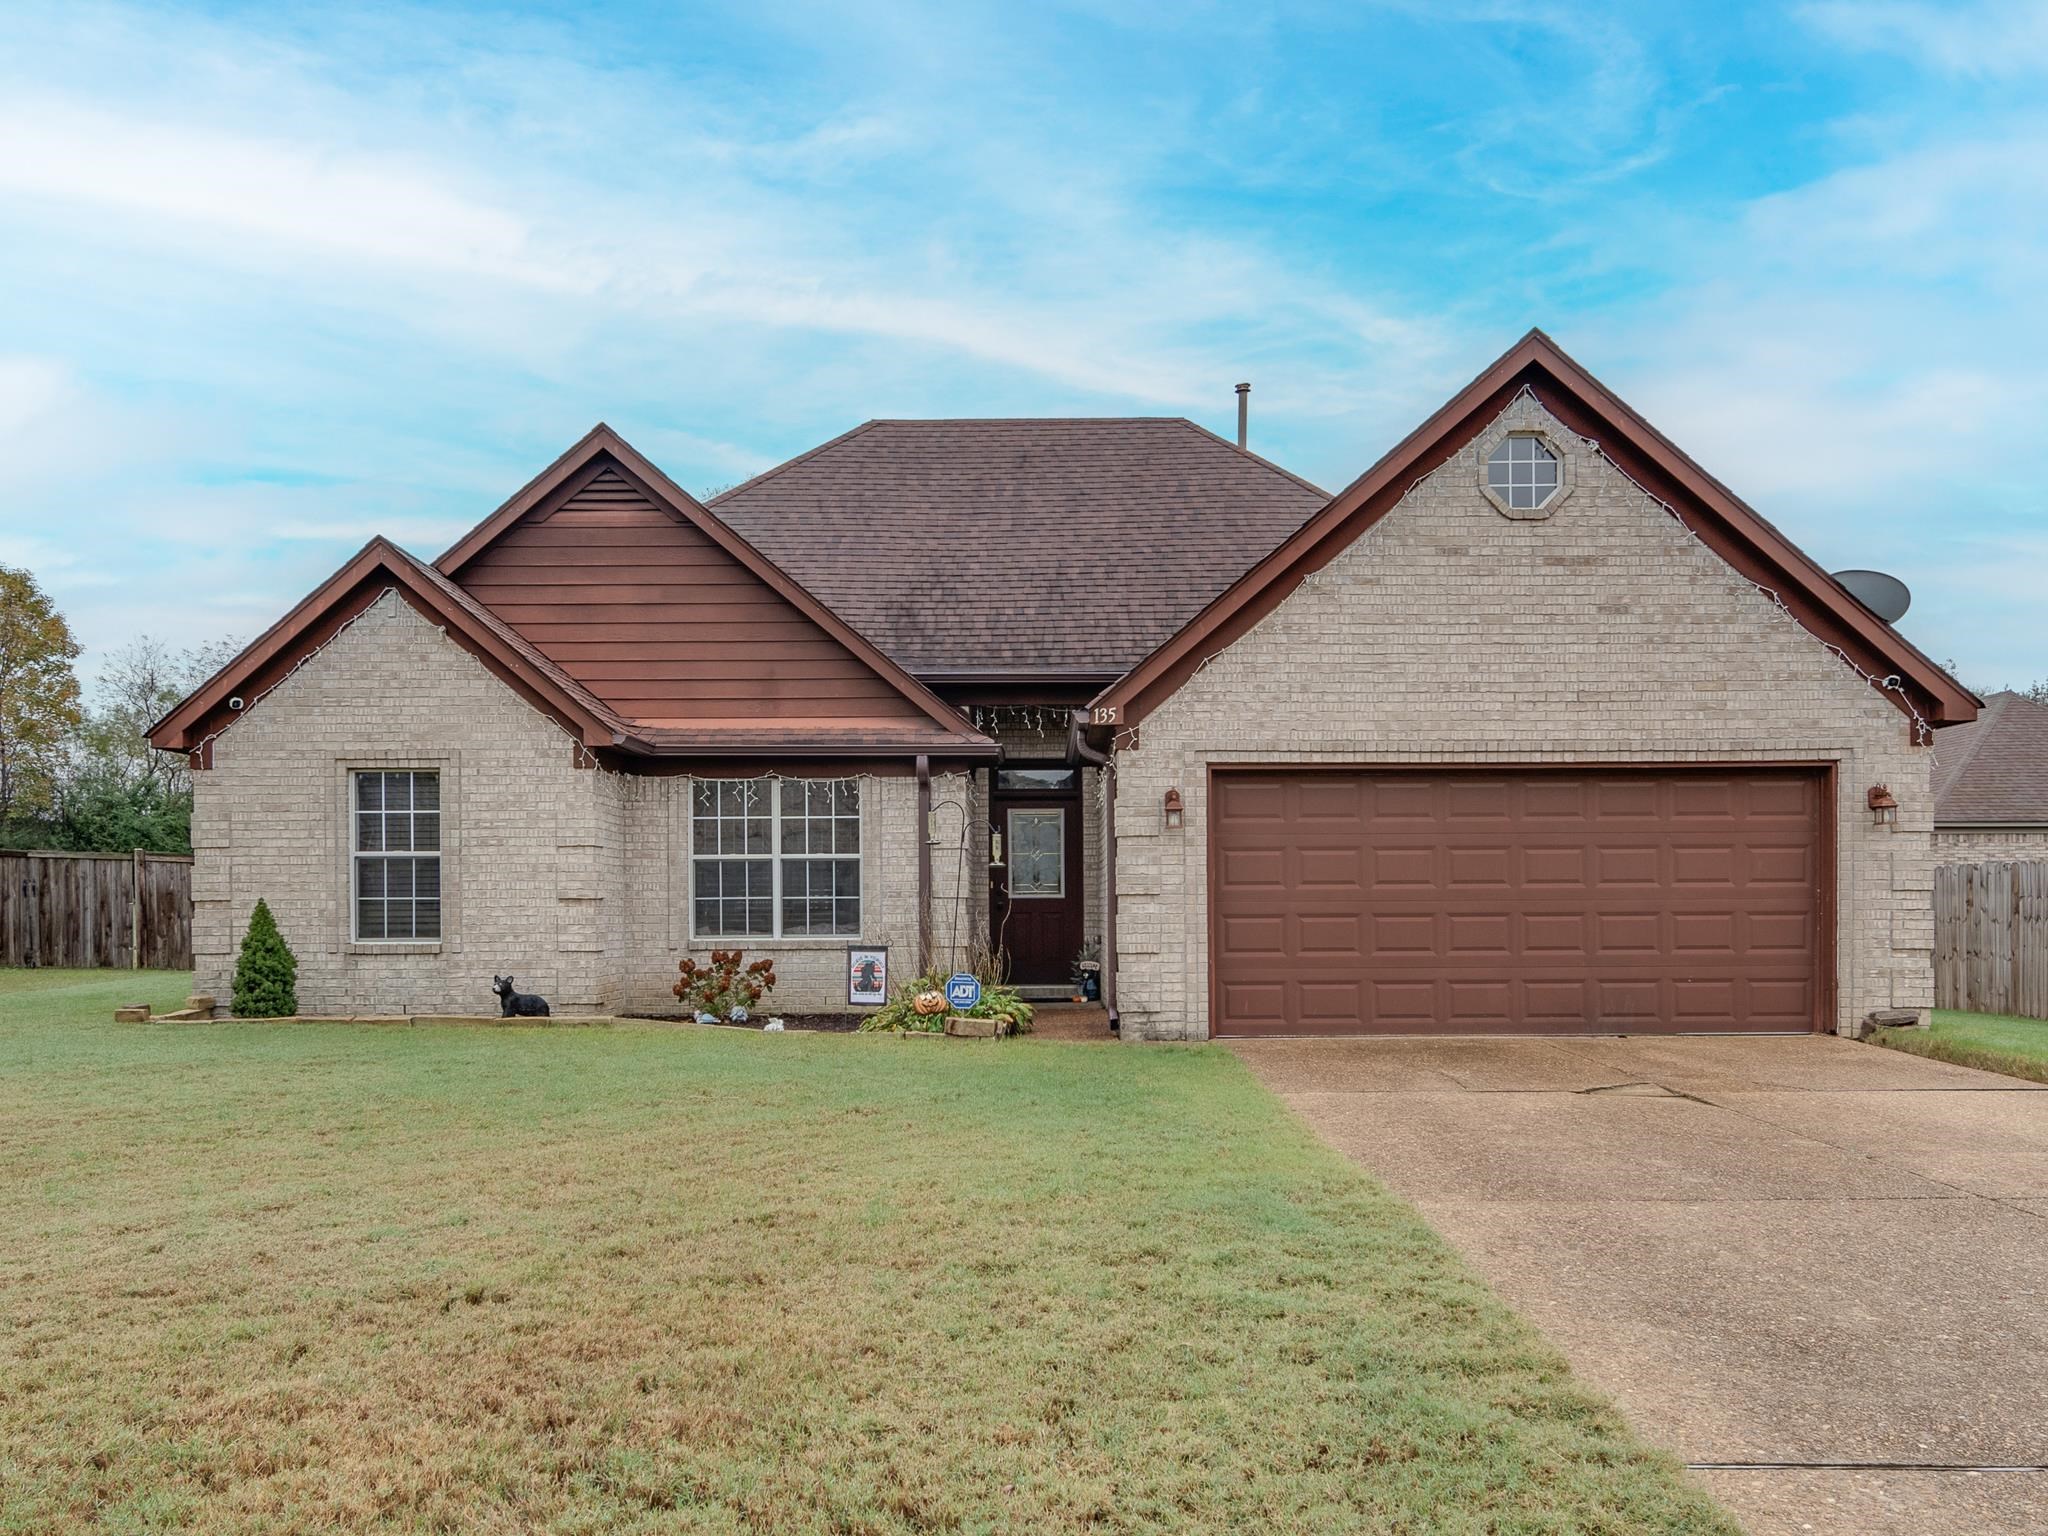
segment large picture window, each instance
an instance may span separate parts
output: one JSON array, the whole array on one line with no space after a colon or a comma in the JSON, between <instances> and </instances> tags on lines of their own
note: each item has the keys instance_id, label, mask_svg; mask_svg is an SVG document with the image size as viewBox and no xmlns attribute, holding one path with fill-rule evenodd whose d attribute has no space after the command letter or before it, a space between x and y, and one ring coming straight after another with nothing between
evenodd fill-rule
<instances>
[{"instance_id":1,"label":"large picture window","mask_svg":"<svg viewBox=\"0 0 2048 1536\"><path fill-rule=\"evenodd\" d=\"M859 936L860 930L860 785L856 780L697 780L692 801L692 929L699 938Z\"/></svg>"},{"instance_id":2,"label":"large picture window","mask_svg":"<svg viewBox=\"0 0 2048 1536\"><path fill-rule=\"evenodd\" d=\"M442 936L440 779L436 771L360 771L353 774L352 842L354 937L361 942L438 942Z\"/></svg>"}]
</instances>

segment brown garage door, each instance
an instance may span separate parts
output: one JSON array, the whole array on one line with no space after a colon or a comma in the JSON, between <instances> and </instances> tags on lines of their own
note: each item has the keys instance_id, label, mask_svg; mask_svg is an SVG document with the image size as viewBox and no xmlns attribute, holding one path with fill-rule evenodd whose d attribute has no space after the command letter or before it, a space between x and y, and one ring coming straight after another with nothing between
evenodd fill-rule
<instances>
[{"instance_id":1,"label":"brown garage door","mask_svg":"<svg viewBox=\"0 0 2048 1536\"><path fill-rule=\"evenodd\" d=\"M1213 779L1211 919L1215 1034L1496 1033L1803 1031L1814 1027L1821 1003L1822 825L1818 770L1575 770L1567 771L1218 771Z\"/></svg>"}]
</instances>

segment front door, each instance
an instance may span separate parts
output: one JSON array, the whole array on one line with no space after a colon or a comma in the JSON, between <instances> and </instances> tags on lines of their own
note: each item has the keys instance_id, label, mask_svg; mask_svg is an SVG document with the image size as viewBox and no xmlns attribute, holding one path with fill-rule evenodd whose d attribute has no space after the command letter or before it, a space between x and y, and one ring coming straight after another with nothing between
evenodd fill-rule
<instances>
[{"instance_id":1,"label":"front door","mask_svg":"<svg viewBox=\"0 0 2048 1536\"><path fill-rule=\"evenodd\" d=\"M1081 869L1081 801L1077 768L998 768L991 804L991 832L1000 836L1001 856L991 875L991 928L996 949L1007 957L1010 981L1025 986L1066 985L1072 981L1073 965L1084 938L1084 904Z\"/></svg>"}]
</instances>

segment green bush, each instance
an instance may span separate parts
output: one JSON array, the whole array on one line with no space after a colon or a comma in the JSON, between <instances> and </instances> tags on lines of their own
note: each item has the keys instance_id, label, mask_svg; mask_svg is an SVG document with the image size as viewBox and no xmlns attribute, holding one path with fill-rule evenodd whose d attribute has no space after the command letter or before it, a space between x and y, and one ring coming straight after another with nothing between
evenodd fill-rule
<instances>
[{"instance_id":1,"label":"green bush","mask_svg":"<svg viewBox=\"0 0 2048 1536\"><path fill-rule=\"evenodd\" d=\"M295 957L283 939L266 901L258 899L242 944L233 981L232 1011L236 1017L269 1018L292 1016L297 1013Z\"/></svg>"}]
</instances>

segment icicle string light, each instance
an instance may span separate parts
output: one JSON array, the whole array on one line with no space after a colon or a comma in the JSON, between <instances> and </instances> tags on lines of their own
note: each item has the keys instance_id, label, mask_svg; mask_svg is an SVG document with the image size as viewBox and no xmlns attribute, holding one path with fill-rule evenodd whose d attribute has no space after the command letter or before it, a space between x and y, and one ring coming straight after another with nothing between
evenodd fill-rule
<instances>
[{"instance_id":1,"label":"icicle string light","mask_svg":"<svg viewBox=\"0 0 2048 1536\"><path fill-rule=\"evenodd\" d=\"M359 612L346 620L325 640L298 658L287 672L268 687L245 701L244 707L219 728L210 733L188 752L188 764L199 770L210 746L265 699L289 682L303 669L342 639L356 624L377 610L386 598L398 593L397 587L386 587ZM578 767L602 770L602 765L577 736L552 715L527 704L527 708L536 716L569 737ZM444 639L448 638L446 626L434 625L434 631Z\"/></svg>"},{"instance_id":2,"label":"icicle string light","mask_svg":"<svg viewBox=\"0 0 2048 1536\"><path fill-rule=\"evenodd\" d=\"M1880 676L1863 668L1839 645L1813 637L1827 651L1871 688L1884 694L1896 694L1910 721L1913 744L1932 748L1934 740L1933 726L1915 707L1898 673ZM1721 557L1688 525L1672 504L1654 494L1606 452L1598 440L1559 428L1602 461L1649 502L1667 514L1685 535L1720 561ZM1767 599L1788 621L1805 628L1777 590L1728 569ZM1113 734L1111 752L1121 750L1138 736L1138 726L1130 726ZM1300 589L1319 589L1331 583L1326 571L1316 571L1302 578ZM1452 465L1447 464L1416 478L1399 500L1404 501L1433 476ZM1197 676L1230 648L1226 647L1203 657L1189 676ZM1511 406L1525 398L1542 405L1526 383Z\"/></svg>"},{"instance_id":3,"label":"icicle string light","mask_svg":"<svg viewBox=\"0 0 2048 1536\"><path fill-rule=\"evenodd\" d=\"M1070 711L1064 708L1034 705L1002 705L998 706L972 706L970 716L971 722L976 730L986 734L993 731L1020 730L1043 736L1054 736L1064 739Z\"/></svg>"}]
</instances>

